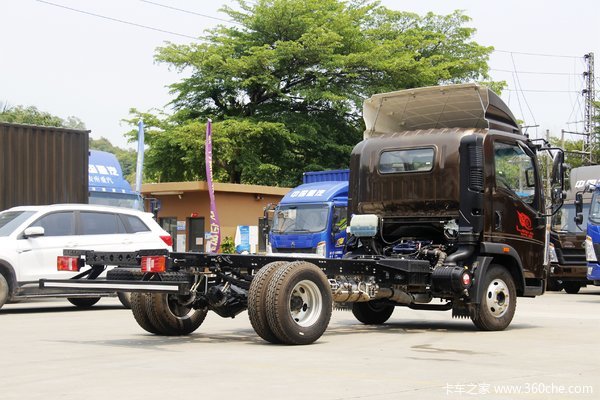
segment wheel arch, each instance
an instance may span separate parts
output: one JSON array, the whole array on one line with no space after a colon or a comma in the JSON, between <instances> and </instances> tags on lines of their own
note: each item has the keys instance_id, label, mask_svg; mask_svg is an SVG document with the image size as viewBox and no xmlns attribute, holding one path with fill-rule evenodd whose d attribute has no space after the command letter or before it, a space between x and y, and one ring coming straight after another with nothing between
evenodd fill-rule
<instances>
[{"instance_id":1,"label":"wheel arch","mask_svg":"<svg viewBox=\"0 0 600 400\"><path fill-rule=\"evenodd\" d=\"M515 284L517 296L524 296L526 286L521 259L515 249L508 245L493 243L484 243L482 246L482 252L477 259L477 267L474 272L475 281L480 282L491 264L503 265L511 275ZM479 303L483 295L483 288L476 284L471 293L471 297L474 303Z\"/></svg>"},{"instance_id":2,"label":"wheel arch","mask_svg":"<svg viewBox=\"0 0 600 400\"><path fill-rule=\"evenodd\" d=\"M5 278L9 286L9 299L13 297L17 290L18 286L15 272L12 266L7 262L1 259L0 260L0 272Z\"/></svg>"}]
</instances>

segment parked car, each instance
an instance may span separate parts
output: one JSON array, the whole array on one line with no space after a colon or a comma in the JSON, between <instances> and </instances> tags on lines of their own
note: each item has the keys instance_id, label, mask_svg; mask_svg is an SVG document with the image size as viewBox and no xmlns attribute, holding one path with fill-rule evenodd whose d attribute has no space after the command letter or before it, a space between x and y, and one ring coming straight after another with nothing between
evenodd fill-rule
<instances>
[{"instance_id":1,"label":"parked car","mask_svg":"<svg viewBox=\"0 0 600 400\"><path fill-rule=\"evenodd\" d=\"M82 249L130 251L145 249L164 248L172 251L172 237L156 223L151 214L131 209L104 206L80 204L61 204L42 206L24 206L16 207L0 212L0 309L5 303L40 297L66 297L75 306L83 308L90 307L100 299L101 295L87 292L79 297L70 292L68 296L59 289L55 291L39 291L39 279L69 279L79 274L74 272L57 271L57 256L62 255L64 249ZM128 295L118 294L121 301L127 306Z\"/></svg>"}]
</instances>

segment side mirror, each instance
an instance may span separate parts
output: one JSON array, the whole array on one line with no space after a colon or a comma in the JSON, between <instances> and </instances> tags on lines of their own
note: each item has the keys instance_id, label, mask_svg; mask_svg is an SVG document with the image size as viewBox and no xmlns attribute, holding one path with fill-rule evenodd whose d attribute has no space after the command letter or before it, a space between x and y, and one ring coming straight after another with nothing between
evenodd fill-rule
<instances>
[{"instance_id":1,"label":"side mirror","mask_svg":"<svg viewBox=\"0 0 600 400\"><path fill-rule=\"evenodd\" d=\"M563 178L564 174L564 154L562 151L558 151L556 155L553 160L553 164L551 178L551 185L555 186L559 185L562 189Z\"/></svg>"},{"instance_id":2,"label":"side mirror","mask_svg":"<svg viewBox=\"0 0 600 400\"><path fill-rule=\"evenodd\" d=\"M577 192L575 196L575 208L576 214L582 213L583 209L583 196L581 192Z\"/></svg>"},{"instance_id":3,"label":"side mirror","mask_svg":"<svg viewBox=\"0 0 600 400\"><path fill-rule=\"evenodd\" d=\"M575 214L574 220L575 224L579 226L583 223L583 196L581 192L577 192L575 196L575 210L576 216Z\"/></svg>"},{"instance_id":4,"label":"side mirror","mask_svg":"<svg viewBox=\"0 0 600 400\"><path fill-rule=\"evenodd\" d=\"M43 227L39 226L32 226L34 227L29 227L24 230L23 235L26 238L34 237L43 236L45 235L45 231Z\"/></svg>"}]
</instances>

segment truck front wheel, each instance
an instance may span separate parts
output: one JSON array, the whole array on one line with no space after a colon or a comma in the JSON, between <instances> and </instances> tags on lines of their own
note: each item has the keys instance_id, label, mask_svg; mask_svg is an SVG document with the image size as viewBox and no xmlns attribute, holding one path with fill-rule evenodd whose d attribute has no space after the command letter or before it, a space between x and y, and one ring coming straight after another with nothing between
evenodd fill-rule
<instances>
[{"instance_id":1,"label":"truck front wheel","mask_svg":"<svg viewBox=\"0 0 600 400\"><path fill-rule=\"evenodd\" d=\"M582 285L578 282L566 281L568 282L563 282L563 286L566 293L571 294L577 294L580 290Z\"/></svg>"},{"instance_id":2,"label":"truck front wheel","mask_svg":"<svg viewBox=\"0 0 600 400\"><path fill-rule=\"evenodd\" d=\"M364 324L377 325L385 323L391 316L395 308L393 305L391 305L376 301L370 301L368 302L358 302L353 304L352 311L357 320Z\"/></svg>"},{"instance_id":3,"label":"truck front wheel","mask_svg":"<svg viewBox=\"0 0 600 400\"><path fill-rule=\"evenodd\" d=\"M266 312L266 299L268 286L269 282L278 268L289 263L285 261L276 261L266 265L259 270L253 278L250 287L248 294L248 314L251 324L258 335L265 340L272 343L281 343L269 325Z\"/></svg>"},{"instance_id":4,"label":"truck front wheel","mask_svg":"<svg viewBox=\"0 0 600 400\"><path fill-rule=\"evenodd\" d=\"M332 297L331 288L326 276L316 265L303 261L297 261L280 266L274 274L269 283L266 301L267 318L270 327L281 343L298 345L312 343L320 338L328 326L332 312Z\"/></svg>"},{"instance_id":5,"label":"truck front wheel","mask_svg":"<svg viewBox=\"0 0 600 400\"><path fill-rule=\"evenodd\" d=\"M473 322L478 329L486 331L497 331L505 329L513 319L516 307L516 288L511 274L503 266L492 264L482 282L485 291L480 303L471 307L470 311L470 315Z\"/></svg>"},{"instance_id":6,"label":"truck front wheel","mask_svg":"<svg viewBox=\"0 0 600 400\"><path fill-rule=\"evenodd\" d=\"M149 293L148 298L147 309L149 318L153 326L155 326L161 335L174 336L187 335L195 331L203 322L208 312L208 308L194 309L191 304L188 304L188 299L177 295L158 293Z\"/></svg>"}]
</instances>

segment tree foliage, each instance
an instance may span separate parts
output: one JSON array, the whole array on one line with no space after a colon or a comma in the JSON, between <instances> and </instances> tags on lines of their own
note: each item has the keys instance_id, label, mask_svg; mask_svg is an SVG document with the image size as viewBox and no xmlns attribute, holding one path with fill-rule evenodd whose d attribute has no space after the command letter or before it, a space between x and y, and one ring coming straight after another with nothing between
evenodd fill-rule
<instances>
[{"instance_id":1,"label":"tree foliage","mask_svg":"<svg viewBox=\"0 0 600 400\"><path fill-rule=\"evenodd\" d=\"M203 142L202 122L209 118L214 120L215 177L220 181L287 185L299 183L303 171L347 167L350 151L360 139L363 128L361 117L362 101L371 94L414 87L487 79L487 61L492 48L479 45L472 40L474 29L465 26L470 19L459 11L446 15L428 14L424 16L388 9L375 2L364 0L258 0L251 3L239 0L236 8L226 7L222 10L236 23L209 31L206 42L183 45L170 44L157 50L156 59L176 69L189 72L189 76L172 85L174 116L145 115L157 124L146 142L150 145L147 171L157 179L165 180L202 178L201 150ZM134 120L143 114L134 112Z\"/></svg>"},{"instance_id":2,"label":"tree foliage","mask_svg":"<svg viewBox=\"0 0 600 400\"><path fill-rule=\"evenodd\" d=\"M12 107L5 105L0 109L0 121L4 122L58 127L76 129L85 129L85 125L78 117L70 116L66 119L56 116L44 111L39 110L34 106L25 107L20 105Z\"/></svg>"}]
</instances>

